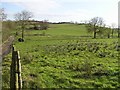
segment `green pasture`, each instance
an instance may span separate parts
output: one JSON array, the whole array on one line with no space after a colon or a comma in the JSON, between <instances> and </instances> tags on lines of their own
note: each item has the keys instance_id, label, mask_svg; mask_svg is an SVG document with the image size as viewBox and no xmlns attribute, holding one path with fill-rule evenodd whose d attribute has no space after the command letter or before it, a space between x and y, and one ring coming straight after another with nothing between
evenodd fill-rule
<instances>
[{"instance_id":1,"label":"green pasture","mask_svg":"<svg viewBox=\"0 0 120 90\"><path fill-rule=\"evenodd\" d=\"M20 53L22 66L22 71L23 87L26 88L79 88L96 88L108 88L120 88L120 84L118 82L119 69L118 68L118 49L119 51L118 42L118 38L102 38L92 39L92 37L85 37L89 35L92 36L91 32L88 34L86 29L84 25L62 24L49 24L49 29L45 31L35 30L26 30L25 33L25 42L19 42L17 41L20 36L20 35L16 37L16 39L14 43L17 49ZM9 87L9 74L11 59L11 54L10 54L4 58L3 63L3 87ZM8 77L7 79L5 78Z\"/></svg>"},{"instance_id":2,"label":"green pasture","mask_svg":"<svg viewBox=\"0 0 120 90\"><path fill-rule=\"evenodd\" d=\"M63 35L67 36L65 35L70 36L85 36L89 35L87 32L87 31L84 25L80 25L68 24L50 24L48 30L40 30L42 31L38 30L32 31L34 30L31 31L29 30L25 32L30 35L31 34L43 34L41 33L45 32L45 34L50 35L55 35L53 36L57 35L56 36Z\"/></svg>"}]
</instances>

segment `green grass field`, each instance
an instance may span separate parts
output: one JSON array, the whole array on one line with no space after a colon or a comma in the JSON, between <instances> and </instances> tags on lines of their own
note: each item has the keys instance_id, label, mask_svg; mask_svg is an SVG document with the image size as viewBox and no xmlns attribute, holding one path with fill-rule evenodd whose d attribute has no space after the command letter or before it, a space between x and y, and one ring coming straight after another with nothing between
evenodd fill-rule
<instances>
[{"instance_id":1,"label":"green grass field","mask_svg":"<svg viewBox=\"0 0 120 90\"><path fill-rule=\"evenodd\" d=\"M20 35L16 37L15 45L16 47L20 52L22 67L22 71L23 87L26 88L120 88L120 84L118 82L119 69L118 68L118 53L119 49L118 42L118 38L112 38L108 39L108 38L103 39L99 38L95 39L92 39L92 37L86 37L88 36L92 36L92 32L88 34L86 29L84 25L61 24L60 24L51 24L49 29L45 31L33 30L26 30L25 33L25 42L21 43L16 40L20 37ZM11 61L11 54L8 54L3 60L3 82L2 86L5 88L9 88L9 73Z\"/></svg>"},{"instance_id":2,"label":"green grass field","mask_svg":"<svg viewBox=\"0 0 120 90\"><path fill-rule=\"evenodd\" d=\"M45 32L45 34L57 36L63 35L64 37L64 35L67 36L87 36L88 34L86 29L84 25L80 25L66 24L50 24L49 26L50 28L49 29L45 31L41 31L41 33L39 30L33 31L28 30L27 34L30 34L28 35L33 34L31 35L36 34L40 34L44 32Z\"/></svg>"}]
</instances>

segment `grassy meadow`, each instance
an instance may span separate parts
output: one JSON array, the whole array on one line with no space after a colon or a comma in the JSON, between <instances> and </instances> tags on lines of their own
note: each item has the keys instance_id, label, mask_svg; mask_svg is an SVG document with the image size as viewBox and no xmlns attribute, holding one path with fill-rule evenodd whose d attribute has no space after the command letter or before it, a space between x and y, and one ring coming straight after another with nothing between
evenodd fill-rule
<instances>
[{"instance_id":1,"label":"grassy meadow","mask_svg":"<svg viewBox=\"0 0 120 90\"><path fill-rule=\"evenodd\" d=\"M21 34L17 35L14 43L16 47L17 50L19 50L21 58L22 68L22 72L23 88L120 88L120 85L118 81L119 70L118 67L118 56L119 58L118 51L119 51L118 38L101 38L93 39L93 34L87 32L85 25L67 24L50 24L48 30L26 30L25 33L25 42L19 42L17 41L20 36L21 38ZM9 88L10 69L11 59L11 52L10 54L3 58L2 68L3 74L2 72L3 85L2 83L3 88Z\"/></svg>"}]
</instances>

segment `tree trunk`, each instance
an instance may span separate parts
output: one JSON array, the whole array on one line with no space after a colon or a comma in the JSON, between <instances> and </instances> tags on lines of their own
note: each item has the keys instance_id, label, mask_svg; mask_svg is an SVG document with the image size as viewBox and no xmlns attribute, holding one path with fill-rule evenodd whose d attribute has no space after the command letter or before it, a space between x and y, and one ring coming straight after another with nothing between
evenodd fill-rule
<instances>
[{"instance_id":1,"label":"tree trunk","mask_svg":"<svg viewBox=\"0 0 120 90\"><path fill-rule=\"evenodd\" d=\"M118 27L118 38L120 38L120 29Z\"/></svg>"},{"instance_id":2,"label":"tree trunk","mask_svg":"<svg viewBox=\"0 0 120 90\"><path fill-rule=\"evenodd\" d=\"M22 29L22 39L24 39L24 29Z\"/></svg>"},{"instance_id":3,"label":"tree trunk","mask_svg":"<svg viewBox=\"0 0 120 90\"><path fill-rule=\"evenodd\" d=\"M108 32L108 38L110 38L110 34Z\"/></svg>"},{"instance_id":4,"label":"tree trunk","mask_svg":"<svg viewBox=\"0 0 120 90\"><path fill-rule=\"evenodd\" d=\"M23 21L22 24L22 38L24 41L24 35L25 25L25 21Z\"/></svg>"},{"instance_id":5,"label":"tree trunk","mask_svg":"<svg viewBox=\"0 0 120 90\"><path fill-rule=\"evenodd\" d=\"M112 28L112 37L113 39L114 30Z\"/></svg>"},{"instance_id":6,"label":"tree trunk","mask_svg":"<svg viewBox=\"0 0 120 90\"><path fill-rule=\"evenodd\" d=\"M94 38L96 38L96 34L97 34L95 29L94 32Z\"/></svg>"},{"instance_id":7,"label":"tree trunk","mask_svg":"<svg viewBox=\"0 0 120 90\"><path fill-rule=\"evenodd\" d=\"M96 32L97 34L96 30L96 27L94 23L94 38L96 38Z\"/></svg>"}]
</instances>

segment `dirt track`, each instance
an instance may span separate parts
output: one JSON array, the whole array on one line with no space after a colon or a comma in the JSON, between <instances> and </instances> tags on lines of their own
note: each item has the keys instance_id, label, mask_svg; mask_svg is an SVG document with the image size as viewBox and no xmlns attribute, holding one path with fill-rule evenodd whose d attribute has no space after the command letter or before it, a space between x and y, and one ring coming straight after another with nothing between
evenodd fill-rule
<instances>
[{"instance_id":1,"label":"dirt track","mask_svg":"<svg viewBox=\"0 0 120 90\"><path fill-rule=\"evenodd\" d=\"M1 45L0 46L0 57L4 57L5 55L9 54L10 50L11 52L11 47L13 43L14 39L14 38L15 37L11 36Z\"/></svg>"}]
</instances>

